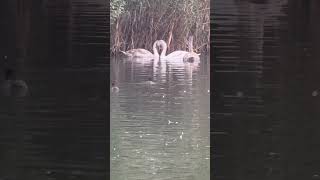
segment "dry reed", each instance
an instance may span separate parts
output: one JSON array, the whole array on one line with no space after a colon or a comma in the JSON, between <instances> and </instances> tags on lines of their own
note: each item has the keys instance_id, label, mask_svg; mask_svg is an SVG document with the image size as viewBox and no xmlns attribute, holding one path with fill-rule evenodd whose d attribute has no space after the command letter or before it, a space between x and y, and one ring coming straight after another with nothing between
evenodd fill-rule
<instances>
[{"instance_id":1,"label":"dry reed","mask_svg":"<svg viewBox=\"0 0 320 180\"><path fill-rule=\"evenodd\" d=\"M154 41L162 39L168 43L168 50L169 52L177 50L187 50L187 40L189 36L193 36L193 47L195 52L209 52L210 15L209 0L133 0L129 1L115 0L111 0L111 50L112 54L116 54L120 50L126 50L136 48L142 48L150 50Z\"/></svg>"}]
</instances>

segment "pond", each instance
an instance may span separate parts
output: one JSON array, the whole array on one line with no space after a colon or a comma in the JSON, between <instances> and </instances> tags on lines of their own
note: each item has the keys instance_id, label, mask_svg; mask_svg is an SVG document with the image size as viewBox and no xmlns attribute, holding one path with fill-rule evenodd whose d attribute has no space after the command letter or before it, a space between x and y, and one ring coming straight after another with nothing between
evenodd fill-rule
<instances>
[{"instance_id":1,"label":"pond","mask_svg":"<svg viewBox=\"0 0 320 180\"><path fill-rule=\"evenodd\" d=\"M209 133L210 123L209 119L210 103L210 83L209 56L202 56L200 64L171 63L167 62L150 60L146 61L140 59L130 60L118 58L112 59L111 66L111 80L116 82L119 88L119 92L110 92L111 97L110 113L111 111L111 142L110 146L111 160L111 180L140 180L155 179L159 180L170 179L193 180L201 179L205 180L210 178L210 142Z\"/></svg>"}]
</instances>

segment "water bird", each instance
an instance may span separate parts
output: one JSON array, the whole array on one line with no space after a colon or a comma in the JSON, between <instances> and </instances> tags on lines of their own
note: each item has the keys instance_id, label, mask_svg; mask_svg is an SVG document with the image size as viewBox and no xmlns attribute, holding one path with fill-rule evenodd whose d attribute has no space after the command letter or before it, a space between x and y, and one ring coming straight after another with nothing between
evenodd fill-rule
<instances>
[{"instance_id":1,"label":"water bird","mask_svg":"<svg viewBox=\"0 0 320 180\"><path fill-rule=\"evenodd\" d=\"M200 60L200 56L198 55L201 55L194 52L190 52L188 53L184 56L183 57L183 62L193 63L195 62L199 62Z\"/></svg>"},{"instance_id":2,"label":"water bird","mask_svg":"<svg viewBox=\"0 0 320 180\"><path fill-rule=\"evenodd\" d=\"M185 51L180 51L182 50L175 51L167 55L166 56L167 47L167 43L163 40L157 40L159 41L155 41L157 42L157 46L161 47L162 53L161 51L160 58L160 59L164 60L168 60L168 59L172 60L177 59L182 60L182 58L189 52Z\"/></svg>"},{"instance_id":3,"label":"water bird","mask_svg":"<svg viewBox=\"0 0 320 180\"><path fill-rule=\"evenodd\" d=\"M119 92L119 87L116 86L116 82L114 81L113 80L112 85L111 91L116 93Z\"/></svg>"},{"instance_id":4,"label":"water bird","mask_svg":"<svg viewBox=\"0 0 320 180\"><path fill-rule=\"evenodd\" d=\"M157 49L157 45L158 43L156 40L153 45L153 53L152 53L149 51L145 49L140 48L138 49L133 49L126 51L119 51L122 53L128 58L138 58L155 59L159 59L159 54Z\"/></svg>"},{"instance_id":5,"label":"water bird","mask_svg":"<svg viewBox=\"0 0 320 180\"><path fill-rule=\"evenodd\" d=\"M189 39L188 43L189 53L184 56L183 59L184 62L194 63L195 62L200 62L200 56L199 56L200 54L195 53L193 49L193 36L190 36Z\"/></svg>"},{"instance_id":6,"label":"water bird","mask_svg":"<svg viewBox=\"0 0 320 180\"><path fill-rule=\"evenodd\" d=\"M2 92L7 96L17 96L21 97L25 96L28 91L28 87L25 81L16 79L16 75L13 69L6 69L5 72L5 79L2 85Z\"/></svg>"},{"instance_id":7,"label":"water bird","mask_svg":"<svg viewBox=\"0 0 320 180\"><path fill-rule=\"evenodd\" d=\"M179 62L191 62L189 63L198 62L200 59L199 54L196 53L191 51L191 52L179 50L177 51L175 51L167 55L166 56L167 47L167 43L163 40L158 40L157 43L157 45L161 47L162 51L160 55L160 59L165 60L175 61L175 60Z\"/></svg>"}]
</instances>

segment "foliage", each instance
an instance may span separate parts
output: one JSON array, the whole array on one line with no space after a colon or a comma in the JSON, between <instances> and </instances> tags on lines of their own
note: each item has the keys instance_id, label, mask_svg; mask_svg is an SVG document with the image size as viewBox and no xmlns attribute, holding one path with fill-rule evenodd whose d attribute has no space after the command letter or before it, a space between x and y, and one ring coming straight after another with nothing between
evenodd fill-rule
<instances>
[{"instance_id":1,"label":"foliage","mask_svg":"<svg viewBox=\"0 0 320 180\"><path fill-rule=\"evenodd\" d=\"M126 1L124 0L111 0L110 3L110 8L111 12L110 17L111 17L110 19L112 26L116 20L117 19L118 19L120 15L124 12L124 8L126 4Z\"/></svg>"},{"instance_id":2,"label":"foliage","mask_svg":"<svg viewBox=\"0 0 320 180\"><path fill-rule=\"evenodd\" d=\"M191 34L194 38L193 43L196 51L209 51L210 16L209 13L209 0L133 0L129 1L113 0L111 2L111 12L113 20L111 26L111 45L112 43L111 50L114 54L120 50L126 50L134 48L143 48L151 50L152 45L155 40L163 39L168 43L169 51L180 50L187 50L187 45L186 40Z\"/></svg>"}]
</instances>

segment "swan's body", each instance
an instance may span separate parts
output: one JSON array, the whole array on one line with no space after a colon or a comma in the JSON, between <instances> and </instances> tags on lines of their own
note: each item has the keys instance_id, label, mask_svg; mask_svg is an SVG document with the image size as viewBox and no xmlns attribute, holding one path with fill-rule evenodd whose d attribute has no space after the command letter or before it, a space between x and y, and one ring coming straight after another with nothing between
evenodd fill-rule
<instances>
[{"instance_id":1,"label":"swan's body","mask_svg":"<svg viewBox=\"0 0 320 180\"><path fill-rule=\"evenodd\" d=\"M181 60L188 52L187 51L183 51L179 50L180 51L175 51L167 55L166 56L167 47L167 43L163 40L158 40L157 43L157 45L162 47L162 51L160 55L160 59L165 60L172 59L170 60L179 59Z\"/></svg>"},{"instance_id":2,"label":"swan's body","mask_svg":"<svg viewBox=\"0 0 320 180\"><path fill-rule=\"evenodd\" d=\"M139 49L132 49L125 52L123 51L119 51L121 52L127 56L130 57L151 57L154 55L151 52L145 49L141 49L141 48Z\"/></svg>"},{"instance_id":3,"label":"swan's body","mask_svg":"<svg viewBox=\"0 0 320 180\"><path fill-rule=\"evenodd\" d=\"M187 62L192 63L200 62L200 56L198 55L201 55L194 52L190 52L186 54L183 58L183 62Z\"/></svg>"},{"instance_id":4,"label":"swan's body","mask_svg":"<svg viewBox=\"0 0 320 180\"><path fill-rule=\"evenodd\" d=\"M153 47L153 53L152 53L149 51L145 49L140 48L138 49L132 49L125 52L123 51L119 51L121 52L126 56L129 58L140 58L155 59L159 58L159 54L157 50L157 42L158 41L154 42Z\"/></svg>"},{"instance_id":5,"label":"swan's body","mask_svg":"<svg viewBox=\"0 0 320 180\"><path fill-rule=\"evenodd\" d=\"M13 70L9 69L5 71L5 80L1 86L3 94L6 96L17 96L21 97L26 95L28 91L28 87L25 81L21 80L18 80L14 78L13 74Z\"/></svg>"},{"instance_id":6,"label":"swan's body","mask_svg":"<svg viewBox=\"0 0 320 180\"><path fill-rule=\"evenodd\" d=\"M193 62L198 63L200 62L200 56L199 56L200 54L195 53L193 50L193 36L190 36L189 38L188 45L189 49L189 53L184 56L183 59L184 62L195 63Z\"/></svg>"},{"instance_id":7,"label":"swan's body","mask_svg":"<svg viewBox=\"0 0 320 180\"><path fill-rule=\"evenodd\" d=\"M167 49L167 45L165 41L161 40L159 40L157 44L157 45L161 46L163 50L162 51L160 55L160 59L172 61L186 62L190 62L199 61L200 59L199 54L193 52L183 51L181 50L175 51L167 55L166 54Z\"/></svg>"},{"instance_id":8,"label":"swan's body","mask_svg":"<svg viewBox=\"0 0 320 180\"><path fill-rule=\"evenodd\" d=\"M183 51L179 50L180 51L175 51L171 53L166 56L161 56L164 57L166 59L181 59L187 55L189 53L187 51Z\"/></svg>"}]
</instances>

